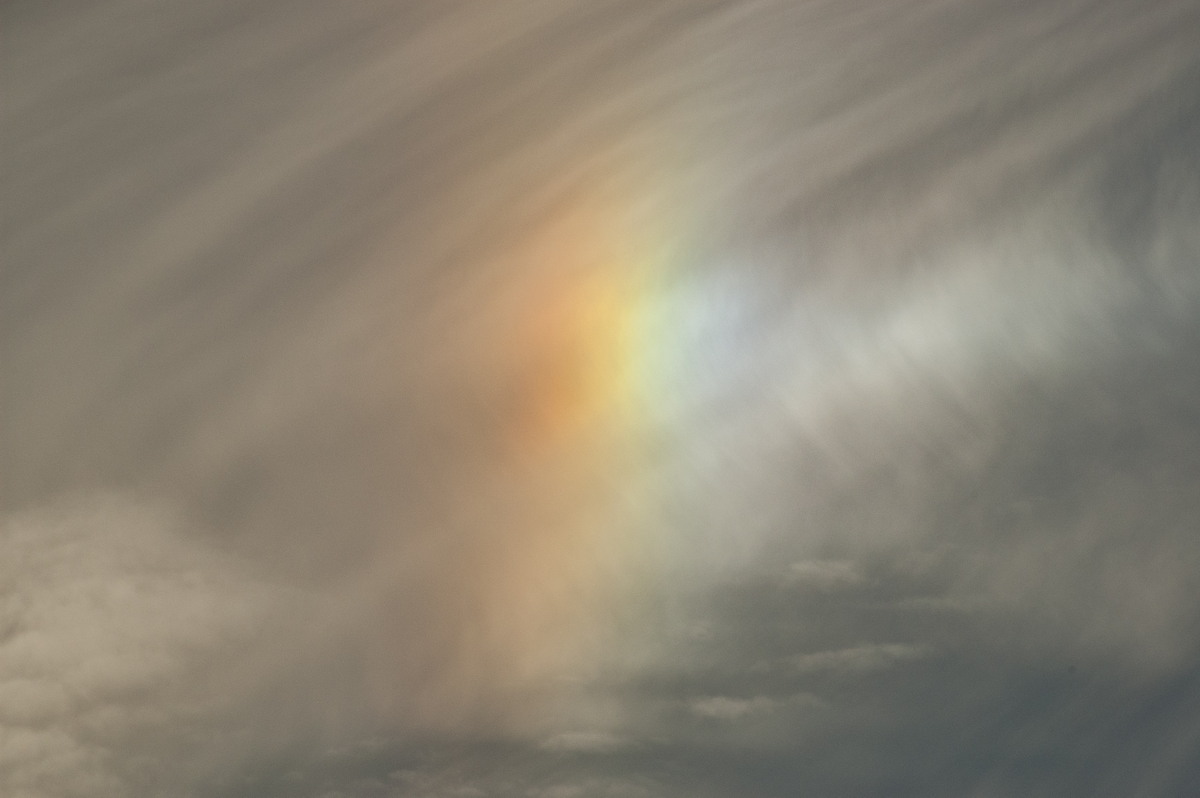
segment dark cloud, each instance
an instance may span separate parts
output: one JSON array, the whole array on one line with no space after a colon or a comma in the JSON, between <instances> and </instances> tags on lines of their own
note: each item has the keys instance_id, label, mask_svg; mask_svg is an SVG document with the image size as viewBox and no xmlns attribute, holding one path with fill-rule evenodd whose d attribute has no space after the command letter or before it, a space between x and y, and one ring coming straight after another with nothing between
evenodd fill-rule
<instances>
[{"instance_id":1,"label":"dark cloud","mask_svg":"<svg viewBox=\"0 0 1200 798\"><path fill-rule=\"evenodd\" d=\"M1200 7L1190 0L755 2L272 2L113 0L99 4L13 2L5 6L3 263L0 292L0 792L20 798L367 796L1177 796L1200 784L1200 497L1200 278L1200 56Z\"/></svg>"}]
</instances>

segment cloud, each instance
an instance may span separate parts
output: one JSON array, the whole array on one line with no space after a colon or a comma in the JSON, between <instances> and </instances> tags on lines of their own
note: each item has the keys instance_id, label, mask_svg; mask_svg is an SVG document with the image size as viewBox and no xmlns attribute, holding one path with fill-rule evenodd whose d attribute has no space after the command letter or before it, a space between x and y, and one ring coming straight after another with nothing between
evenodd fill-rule
<instances>
[{"instance_id":1,"label":"cloud","mask_svg":"<svg viewBox=\"0 0 1200 798\"><path fill-rule=\"evenodd\" d=\"M566 731L554 735L541 742L541 748L552 751L577 752L602 752L618 750L629 745L629 741L611 733L600 731Z\"/></svg>"},{"instance_id":2,"label":"cloud","mask_svg":"<svg viewBox=\"0 0 1200 798\"><path fill-rule=\"evenodd\" d=\"M142 505L110 495L66 499L51 507L7 517L0 532L0 583L4 583L5 630L0 642L0 778L6 795L46 798L107 798L153 789L159 778L183 776L168 760L180 750L196 746L193 753L200 758L205 736L219 728L239 697L212 691L210 663L249 647L283 597L226 558L193 543L181 533L182 523L164 508Z\"/></svg>"},{"instance_id":3,"label":"cloud","mask_svg":"<svg viewBox=\"0 0 1200 798\"><path fill-rule=\"evenodd\" d=\"M859 674L882 670L901 664L918 660L930 656L932 652L926 646L907 644L871 644L843 649L797 655L786 659L787 666L798 672L807 673L825 672Z\"/></svg>"},{"instance_id":4,"label":"cloud","mask_svg":"<svg viewBox=\"0 0 1200 798\"><path fill-rule=\"evenodd\" d=\"M690 705L691 711L698 716L708 718L731 721L747 716L771 712L776 710L787 701L763 696L747 698L737 698L722 696L713 696L693 700Z\"/></svg>"},{"instance_id":5,"label":"cloud","mask_svg":"<svg viewBox=\"0 0 1200 798\"><path fill-rule=\"evenodd\" d=\"M1194 783L1197 706L1200 335L1200 108L1196 100L1200 19L1194 2L911 0L717 2L550 0L327 4L209 0L113 0L103 4L14 3L6 12L3 170L8 194L0 288L0 794L29 798L489 795L1029 795L1177 795Z\"/></svg>"},{"instance_id":6,"label":"cloud","mask_svg":"<svg viewBox=\"0 0 1200 798\"><path fill-rule=\"evenodd\" d=\"M531 798L653 798L663 793L655 791L662 788L657 785L648 785L617 778L590 778L573 783L560 784L533 790L526 794Z\"/></svg>"},{"instance_id":7,"label":"cloud","mask_svg":"<svg viewBox=\"0 0 1200 798\"><path fill-rule=\"evenodd\" d=\"M807 590L828 591L861 586L867 579L857 564L851 561L825 560L801 560L791 564L784 577L784 584Z\"/></svg>"}]
</instances>

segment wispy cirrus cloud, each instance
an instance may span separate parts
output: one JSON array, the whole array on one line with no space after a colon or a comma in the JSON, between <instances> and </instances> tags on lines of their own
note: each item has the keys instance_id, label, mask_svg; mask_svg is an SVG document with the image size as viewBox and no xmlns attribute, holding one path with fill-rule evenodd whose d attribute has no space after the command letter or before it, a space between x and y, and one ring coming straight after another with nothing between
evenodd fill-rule
<instances>
[{"instance_id":1,"label":"wispy cirrus cloud","mask_svg":"<svg viewBox=\"0 0 1200 798\"><path fill-rule=\"evenodd\" d=\"M28 798L484 795L492 796L1181 795L1198 780L1197 536L1200 153L1196 3L967 0L563 2L254 3L116 0L99 5L14 3L5 12L3 268L0 275L0 793Z\"/></svg>"}]
</instances>

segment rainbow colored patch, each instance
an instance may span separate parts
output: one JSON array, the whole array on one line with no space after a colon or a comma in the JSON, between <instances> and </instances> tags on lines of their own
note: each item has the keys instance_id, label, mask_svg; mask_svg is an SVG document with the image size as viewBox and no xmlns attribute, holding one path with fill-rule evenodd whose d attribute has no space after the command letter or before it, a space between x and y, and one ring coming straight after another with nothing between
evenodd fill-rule
<instances>
[{"instance_id":1,"label":"rainbow colored patch","mask_svg":"<svg viewBox=\"0 0 1200 798\"><path fill-rule=\"evenodd\" d=\"M520 348L520 396L516 427L522 445L536 451L579 444L600 434L658 434L678 427L731 387L754 355L744 345L753 323L745 290L734 277L697 263L678 237L654 236L617 213L589 206L544 236L529 259L532 284L523 291L524 310L513 343Z\"/></svg>"}]
</instances>

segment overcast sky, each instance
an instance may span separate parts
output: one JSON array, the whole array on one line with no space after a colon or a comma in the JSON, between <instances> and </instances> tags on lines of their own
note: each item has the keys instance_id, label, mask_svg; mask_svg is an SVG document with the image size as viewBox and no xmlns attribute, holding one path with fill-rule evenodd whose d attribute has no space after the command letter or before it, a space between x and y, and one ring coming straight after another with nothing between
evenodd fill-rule
<instances>
[{"instance_id":1,"label":"overcast sky","mask_svg":"<svg viewBox=\"0 0 1200 798\"><path fill-rule=\"evenodd\" d=\"M0 793L11 798L662 798L1190 796L1200 785L1200 4L1189 0L178 0L6 0L0 4L0 216Z\"/></svg>"}]
</instances>

